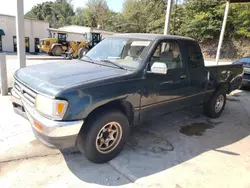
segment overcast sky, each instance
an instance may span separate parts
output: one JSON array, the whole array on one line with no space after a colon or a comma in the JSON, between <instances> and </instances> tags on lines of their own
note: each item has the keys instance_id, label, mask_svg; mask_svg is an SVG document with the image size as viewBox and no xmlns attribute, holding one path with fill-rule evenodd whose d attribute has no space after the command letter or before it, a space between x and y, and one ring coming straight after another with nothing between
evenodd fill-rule
<instances>
[{"instance_id":1,"label":"overcast sky","mask_svg":"<svg viewBox=\"0 0 250 188\"><path fill-rule=\"evenodd\" d=\"M16 4L17 0L0 0L5 2L1 2L0 9L0 14L16 15ZM117 11L117 12L122 10L122 7L124 0L107 0L108 4L108 5L112 10ZM48 1L50 0L24 0L24 11L25 13L31 9L34 5L44 2ZM74 8L79 7L83 7L87 1L88 0L72 0L72 5L73 3Z\"/></svg>"}]
</instances>

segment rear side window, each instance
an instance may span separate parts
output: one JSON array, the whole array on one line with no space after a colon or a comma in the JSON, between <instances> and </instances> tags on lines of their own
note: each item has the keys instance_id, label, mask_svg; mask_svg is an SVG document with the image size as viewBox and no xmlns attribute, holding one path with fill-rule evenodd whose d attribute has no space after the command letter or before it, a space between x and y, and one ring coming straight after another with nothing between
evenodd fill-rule
<instances>
[{"instance_id":1,"label":"rear side window","mask_svg":"<svg viewBox=\"0 0 250 188\"><path fill-rule=\"evenodd\" d=\"M187 43L188 59L188 68L195 68L204 67L204 61L201 50L199 46L196 42L189 42Z\"/></svg>"}]
</instances>

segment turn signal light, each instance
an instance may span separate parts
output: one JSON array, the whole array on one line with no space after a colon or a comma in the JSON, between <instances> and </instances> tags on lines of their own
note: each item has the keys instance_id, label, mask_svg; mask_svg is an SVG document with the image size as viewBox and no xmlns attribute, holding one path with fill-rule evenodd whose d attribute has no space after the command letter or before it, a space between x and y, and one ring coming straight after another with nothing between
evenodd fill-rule
<instances>
[{"instance_id":1,"label":"turn signal light","mask_svg":"<svg viewBox=\"0 0 250 188\"><path fill-rule=\"evenodd\" d=\"M41 131L43 131L43 126L39 124L39 123L34 121L34 126Z\"/></svg>"},{"instance_id":2,"label":"turn signal light","mask_svg":"<svg viewBox=\"0 0 250 188\"><path fill-rule=\"evenodd\" d=\"M57 114L60 115L62 114L65 106L65 103L58 103L57 106Z\"/></svg>"}]
</instances>

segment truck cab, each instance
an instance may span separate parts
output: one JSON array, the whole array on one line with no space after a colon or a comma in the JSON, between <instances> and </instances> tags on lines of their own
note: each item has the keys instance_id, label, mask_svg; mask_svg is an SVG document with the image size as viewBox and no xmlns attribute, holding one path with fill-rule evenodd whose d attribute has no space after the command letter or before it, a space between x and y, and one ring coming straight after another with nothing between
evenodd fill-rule
<instances>
[{"instance_id":1,"label":"truck cab","mask_svg":"<svg viewBox=\"0 0 250 188\"><path fill-rule=\"evenodd\" d=\"M102 39L102 37L100 33L88 32L90 33L85 33L84 35L88 43L88 48L90 49L97 45Z\"/></svg>"}]
</instances>

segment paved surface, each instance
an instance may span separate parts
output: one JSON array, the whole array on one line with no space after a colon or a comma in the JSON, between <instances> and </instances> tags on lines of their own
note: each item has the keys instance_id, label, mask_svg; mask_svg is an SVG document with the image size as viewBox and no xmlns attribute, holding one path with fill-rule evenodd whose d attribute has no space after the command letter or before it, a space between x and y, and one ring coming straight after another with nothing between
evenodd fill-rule
<instances>
[{"instance_id":1,"label":"paved surface","mask_svg":"<svg viewBox=\"0 0 250 188\"><path fill-rule=\"evenodd\" d=\"M227 105L224 112L220 118L214 120L203 116L200 107L188 109L163 116L146 125L134 129L129 142L122 153L116 158L108 163L100 165L94 164L90 162L81 154L73 149L62 151L49 149L45 147L36 140L33 135L29 124L26 120L13 113L11 105L8 101L8 97L0 97L0 111L1 115L0 128L0 183L1 187L103 187L113 186L126 187L155 187L159 188L204 187L215 187L250 188L250 92L238 90L228 97Z\"/></svg>"}]
</instances>

